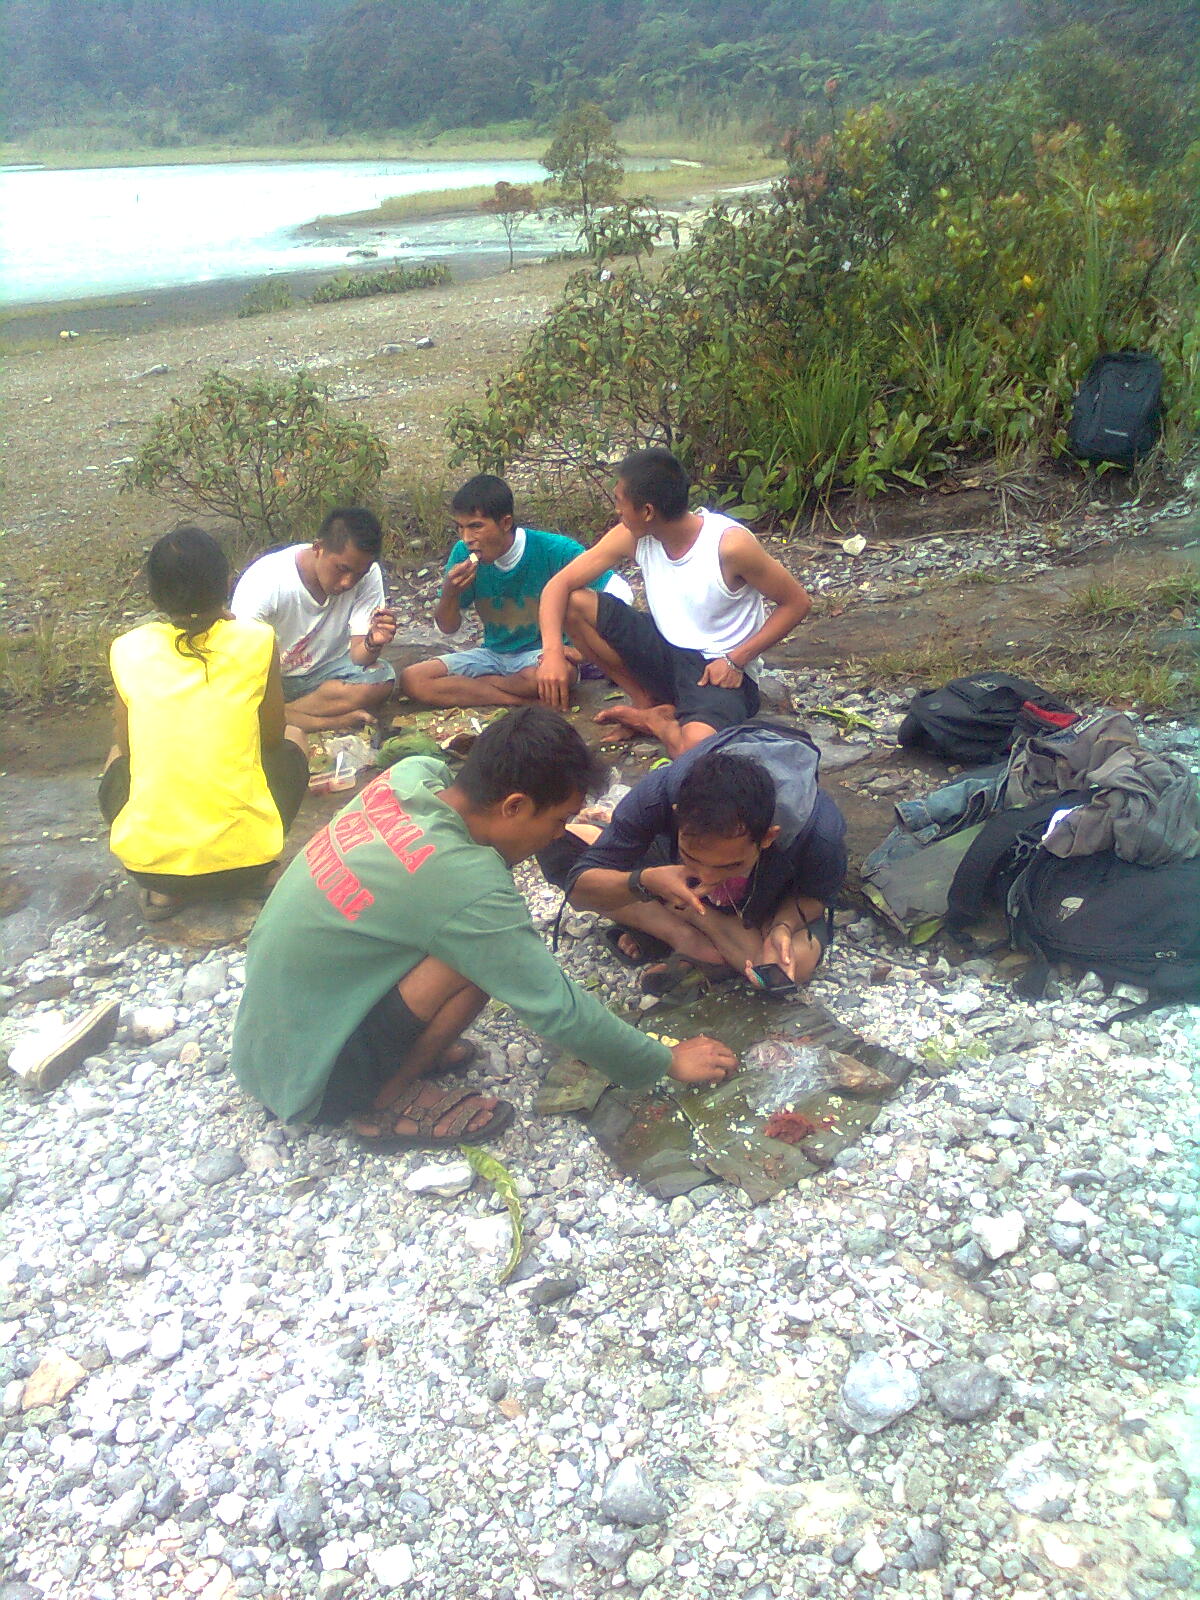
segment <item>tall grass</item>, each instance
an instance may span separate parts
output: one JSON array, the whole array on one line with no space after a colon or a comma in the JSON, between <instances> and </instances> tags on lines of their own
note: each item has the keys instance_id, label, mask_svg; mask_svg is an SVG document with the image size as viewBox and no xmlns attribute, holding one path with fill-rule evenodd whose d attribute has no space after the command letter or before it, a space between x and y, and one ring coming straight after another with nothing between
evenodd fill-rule
<instances>
[{"instance_id":1,"label":"tall grass","mask_svg":"<svg viewBox=\"0 0 1200 1600\"><path fill-rule=\"evenodd\" d=\"M715 109L696 103L671 111L641 111L633 113L616 126L616 137L622 149L632 155L666 154L708 162L723 162L751 155L762 157L767 153L761 120L752 120L725 109Z\"/></svg>"}]
</instances>

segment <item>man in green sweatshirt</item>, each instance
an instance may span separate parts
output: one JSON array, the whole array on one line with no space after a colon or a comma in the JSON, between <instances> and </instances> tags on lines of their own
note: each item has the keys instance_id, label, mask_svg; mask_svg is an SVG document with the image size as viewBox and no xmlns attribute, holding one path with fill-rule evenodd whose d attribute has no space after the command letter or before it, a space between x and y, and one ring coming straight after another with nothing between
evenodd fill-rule
<instances>
[{"instance_id":1,"label":"man in green sweatshirt","mask_svg":"<svg viewBox=\"0 0 1200 1600\"><path fill-rule=\"evenodd\" d=\"M513 1107L489 1096L428 1081L470 1059L460 1035L492 996L507 1004L528 1028L570 1051L623 1087L649 1087L665 1074L690 1085L722 1083L736 1068L729 1048L702 1035L669 1048L618 1019L568 979L536 931L510 870L560 836L593 783L593 757L566 719L540 706L513 711L484 730L456 779L436 759L412 757L384 772L316 834L275 887L249 940L245 989L234 1030L231 1067L243 1089L284 1120L350 1122L364 1143L377 1150L427 1148L493 1139L512 1121Z\"/></svg>"}]
</instances>

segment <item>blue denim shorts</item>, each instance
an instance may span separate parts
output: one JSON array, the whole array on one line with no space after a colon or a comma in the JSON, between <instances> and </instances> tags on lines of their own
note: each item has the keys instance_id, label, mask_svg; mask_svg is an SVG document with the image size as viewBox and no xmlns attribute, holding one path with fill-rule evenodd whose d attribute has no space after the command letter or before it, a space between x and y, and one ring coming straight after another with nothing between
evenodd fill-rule
<instances>
[{"instance_id":1,"label":"blue denim shorts","mask_svg":"<svg viewBox=\"0 0 1200 1600\"><path fill-rule=\"evenodd\" d=\"M438 658L446 667L449 675L470 678L486 676L510 676L538 664L542 653L540 648L524 651L501 653L482 646L445 655Z\"/></svg>"},{"instance_id":2,"label":"blue denim shorts","mask_svg":"<svg viewBox=\"0 0 1200 1600\"><path fill-rule=\"evenodd\" d=\"M394 682L396 675L391 663L380 662L370 668L356 665L348 651L344 655L320 665L305 673L283 675L283 687L285 702L292 702L311 693L324 683L334 680L360 684L377 684Z\"/></svg>"}]
</instances>

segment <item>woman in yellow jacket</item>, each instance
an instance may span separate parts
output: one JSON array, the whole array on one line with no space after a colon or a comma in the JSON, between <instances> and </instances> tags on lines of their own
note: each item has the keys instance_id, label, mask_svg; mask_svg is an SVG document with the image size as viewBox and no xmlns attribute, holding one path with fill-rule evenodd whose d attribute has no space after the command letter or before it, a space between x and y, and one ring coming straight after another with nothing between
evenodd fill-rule
<instances>
[{"instance_id":1,"label":"woman in yellow jacket","mask_svg":"<svg viewBox=\"0 0 1200 1600\"><path fill-rule=\"evenodd\" d=\"M229 567L219 544L200 527L182 526L158 540L149 554L146 570L151 599L162 617L117 638L110 649L110 665L115 688L115 743L100 784L100 809L111 825L110 848L141 887L143 910L150 921L170 916L186 901L261 893L307 788L307 759L298 732L286 730L281 674L274 632L267 623L235 620L228 611Z\"/></svg>"}]
</instances>

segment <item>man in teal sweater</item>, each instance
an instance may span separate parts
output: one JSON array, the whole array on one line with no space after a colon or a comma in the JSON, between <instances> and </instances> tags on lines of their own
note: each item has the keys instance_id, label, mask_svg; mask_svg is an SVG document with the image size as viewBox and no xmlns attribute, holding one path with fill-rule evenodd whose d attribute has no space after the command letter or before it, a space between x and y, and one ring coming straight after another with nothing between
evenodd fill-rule
<instances>
[{"instance_id":1,"label":"man in teal sweater","mask_svg":"<svg viewBox=\"0 0 1200 1600\"><path fill-rule=\"evenodd\" d=\"M467 610L474 609L484 627L482 644L412 664L401 673L400 690L407 698L435 707L516 706L538 701L537 670L542 651L538 616L542 592L548 580L584 553L584 546L569 536L517 526L512 490L502 478L481 473L464 484L451 499L451 511L460 535L448 558L434 619L442 634L457 634ZM590 587L632 601L632 591L622 577L606 569L591 581Z\"/></svg>"},{"instance_id":2,"label":"man in teal sweater","mask_svg":"<svg viewBox=\"0 0 1200 1600\"><path fill-rule=\"evenodd\" d=\"M585 743L563 717L542 707L526 707L497 720L480 736L456 780L436 759L413 757L384 772L316 834L273 891L249 940L245 989L234 1030L231 1067L243 1089L284 1120L348 1121L368 1147L386 1151L480 1142L498 1136L512 1119L512 1106L485 1095L427 1081L470 1058L459 1037L491 996L509 1005L525 1025L626 1087L648 1088L665 1074L690 1085L722 1083L737 1062L725 1045L702 1035L669 1048L621 1021L568 979L537 932L510 875L512 867L559 838L593 782L593 761Z\"/></svg>"}]
</instances>

